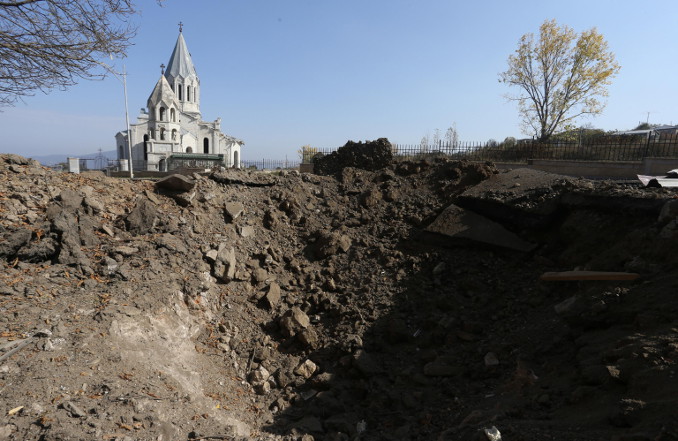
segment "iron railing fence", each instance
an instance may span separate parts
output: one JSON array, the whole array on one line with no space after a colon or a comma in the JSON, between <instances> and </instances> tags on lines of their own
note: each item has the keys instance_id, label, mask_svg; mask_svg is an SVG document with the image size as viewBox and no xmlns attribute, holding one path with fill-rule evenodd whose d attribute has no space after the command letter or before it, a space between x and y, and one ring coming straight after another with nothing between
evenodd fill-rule
<instances>
[{"instance_id":1,"label":"iron railing fence","mask_svg":"<svg viewBox=\"0 0 678 441\"><path fill-rule=\"evenodd\" d=\"M442 155L455 159L464 159L478 161L511 162L524 162L530 159L576 160L599 161L639 161L648 157L678 158L678 134L663 135L659 136L633 135L608 135L564 141L561 140L543 143L531 140L506 143L489 142L479 143L473 142L441 143L424 145L420 144L392 144L393 153L399 160L413 160ZM318 154L327 156L338 149L318 149Z\"/></svg>"},{"instance_id":2,"label":"iron railing fence","mask_svg":"<svg viewBox=\"0 0 678 441\"><path fill-rule=\"evenodd\" d=\"M295 161L284 159L285 160L263 159L258 160L241 160L241 168L245 169L266 170L291 169L299 169L300 161Z\"/></svg>"}]
</instances>

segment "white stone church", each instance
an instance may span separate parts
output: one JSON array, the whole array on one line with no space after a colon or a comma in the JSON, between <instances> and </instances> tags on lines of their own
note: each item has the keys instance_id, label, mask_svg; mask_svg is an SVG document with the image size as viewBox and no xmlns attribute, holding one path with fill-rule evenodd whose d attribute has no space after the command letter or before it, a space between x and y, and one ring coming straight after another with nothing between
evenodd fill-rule
<instances>
[{"instance_id":1,"label":"white stone church","mask_svg":"<svg viewBox=\"0 0 678 441\"><path fill-rule=\"evenodd\" d=\"M130 136L134 170L167 171L175 168L188 167L208 168L217 165L228 167L240 167L242 141L221 132L221 117L210 122L201 120L200 103L200 81L188 50L180 26L180 33L166 69L162 66L163 71L147 102L147 108L143 108L135 124L130 124L129 134L127 130L115 134L119 160L129 159L126 137Z\"/></svg>"}]
</instances>

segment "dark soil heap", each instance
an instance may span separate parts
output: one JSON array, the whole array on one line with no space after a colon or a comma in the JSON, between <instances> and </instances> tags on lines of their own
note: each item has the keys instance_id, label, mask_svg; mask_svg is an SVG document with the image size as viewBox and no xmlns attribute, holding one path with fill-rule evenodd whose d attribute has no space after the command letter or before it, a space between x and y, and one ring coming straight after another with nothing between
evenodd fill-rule
<instances>
[{"instance_id":1,"label":"dark soil heap","mask_svg":"<svg viewBox=\"0 0 678 441\"><path fill-rule=\"evenodd\" d=\"M636 185L580 180L526 170L498 171L492 165L444 160L395 163L371 170L336 165L327 176L223 170L160 182L115 180L98 173L60 174L16 155L0 155L0 425L0 440L526 440L678 440L678 352L676 243L678 235L678 207L675 190L642 188ZM541 273L576 269L640 273L637 281L541 282ZM530 246L518 252L485 232L501 229ZM427 229L440 215L447 217L435 233Z\"/></svg>"},{"instance_id":2,"label":"dark soil heap","mask_svg":"<svg viewBox=\"0 0 678 441\"><path fill-rule=\"evenodd\" d=\"M392 144L385 138L380 138L375 141L358 142L348 141L344 146L325 156L319 154L313 159L314 167L314 173L318 175L331 176L337 176L344 168L351 167L371 171L379 170L390 166L393 160Z\"/></svg>"}]
</instances>

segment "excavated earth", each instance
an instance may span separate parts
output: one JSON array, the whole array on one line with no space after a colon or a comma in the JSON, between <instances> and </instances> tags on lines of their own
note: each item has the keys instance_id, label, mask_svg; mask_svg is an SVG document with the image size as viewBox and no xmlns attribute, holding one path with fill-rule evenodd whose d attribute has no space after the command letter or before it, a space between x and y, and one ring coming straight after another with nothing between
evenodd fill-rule
<instances>
[{"instance_id":1,"label":"excavated earth","mask_svg":"<svg viewBox=\"0 0 678 441\"><path fill-rule=\"evenodd\" d=\"M331 176L222 170L159 181L111 179L98 172L59 174L17 155L0 155L0 440L360 440L661 441L678 439L678 199L674 189L643 188L634 183L596 182L521 169L503 172L492 165L438 159L394 163L375 171L343 166ZM542 282L544 272L577 270L637 272L637 280Z\"/></svg>"}]
</instances>

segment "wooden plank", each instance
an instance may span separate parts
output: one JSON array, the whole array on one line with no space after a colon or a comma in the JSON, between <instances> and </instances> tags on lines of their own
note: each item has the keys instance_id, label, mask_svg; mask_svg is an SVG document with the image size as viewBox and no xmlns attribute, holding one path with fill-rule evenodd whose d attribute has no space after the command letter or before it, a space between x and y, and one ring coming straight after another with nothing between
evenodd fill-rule
<instances>
[{"instance_id":1,"label":"wooden plank","mask_svg":"<svg viewBox=\"0 0 678 441\"><path fill-rule=\"evenodd\" d=\"M539 279L546 281L575 281L598 280L636 280L640 275L636 273L620 272L585 271L565 271L563 272L547 272L541 275Z\"/></svg>"}]
</instances>

